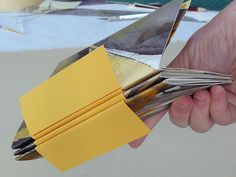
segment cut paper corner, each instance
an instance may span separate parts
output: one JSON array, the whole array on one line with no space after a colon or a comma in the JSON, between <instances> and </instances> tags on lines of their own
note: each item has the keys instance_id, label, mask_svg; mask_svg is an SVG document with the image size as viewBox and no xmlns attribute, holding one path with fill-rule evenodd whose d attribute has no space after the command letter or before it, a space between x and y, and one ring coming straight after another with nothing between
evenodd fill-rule
<instances>
[{"instance_id":1,"label":"cut paper corner","mask_svg":"<svg viewBox=\"0 0 236 177\"><path fill-rule=\"evenodd\" d=\"M177 56L184 47L187 41L177 41L175 42L170 42L170 43L167 47L160 61L160 66L161 68L166 67L167 67L172 60Z\"/></svg>"}]
</instances>

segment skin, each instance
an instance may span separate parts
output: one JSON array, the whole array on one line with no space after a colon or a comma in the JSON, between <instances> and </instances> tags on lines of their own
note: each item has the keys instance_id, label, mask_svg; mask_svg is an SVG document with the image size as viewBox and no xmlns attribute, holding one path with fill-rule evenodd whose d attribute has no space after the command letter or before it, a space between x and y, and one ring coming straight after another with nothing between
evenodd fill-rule
<instances>
[{"instance_id":1,"label":"skin","mask_svg":"<svg viewBox=\"0 0 236 177\"><path fill-rule=\"evenodd\" d=\"M221 12L209 23L195 33L189 40L184 48L174 60L170 63L169 67L193 69L211 71L229 74L233 75L236 79L236 0L235 0ZM197 92L191 96L182 97L172 103L169 112L170 120L176 125L183 128L190 127L195 131L199 133L204 133L208 131L216 124L225 126L236 122L236 80L232 84L224 86L214 86L207 90L202 90ZM161 119L165 113L165 111L145 121L145 124L152 129ZM128 144L135 149L140 146L146 138L143 137Z\"/></svg>"}]
</instances>

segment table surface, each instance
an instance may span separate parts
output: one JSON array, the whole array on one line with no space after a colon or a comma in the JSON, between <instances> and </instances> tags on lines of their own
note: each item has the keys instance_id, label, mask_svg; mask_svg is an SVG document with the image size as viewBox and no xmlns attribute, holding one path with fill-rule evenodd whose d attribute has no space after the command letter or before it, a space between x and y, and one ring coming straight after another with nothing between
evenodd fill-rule
<instances>
[{"instance_id":1,"label":"table surface","mask_svg":"<svg viewBox=\"0 0 236 177\"><path fill-rule=\"evenodd\" d=\"M92 44L118 31L128 25L134 22L134 20L110 22L106 20L102 20L97 17L80 16L64 15L65 16L57 15L50 15L22 17L22 13L0 13L0 24L23 32L22 34L13 33L0 28L0 37L1 41L0 46L0 52L19 51L52 49L65 48L84 47ZM206 23L188 22L184 21L179 28L180 33L177 32L173 40L177 40L186 41L191 35L195 31L204 25ZM122 10L127 10L131 11L136 10L142 11L140 8L135 8L124 5L109 4L111 5L102 5L84 6L82 8ZM188 12L186 15L200 21L208 21L218 13L216 12Z\"/></svg>"},{"instance_id":2,"label":"table surface","mask_svg":"<svg viewBox=\"0 0 236 177\"><path fill-rule=\"evenodd\" d=\"M18 97L37 85L48 77L58 61L70 55L79 49L60 49L48 50L43 52L39 51L21 52L0 53L0 99L1 114L0 135L1 146L0 151L0 176L5 177L74 177L171 177L236 177L235 167L236 161L236 124L226 127L215 126L211 131L205 134L198 134L193 132L190 128L184 129L179 128L173 125L167 115L163 119L146 140L142 147L136 150L132 150L127 146L122 147L94 160L88 162L65 173L61 173L51 166L47 161L43 159L25 162L18 162L14 160L12 151L10 148L11 143L16 131L22 120L22 117L19 108L18 101Z\"/></svg>"}]
</instances>

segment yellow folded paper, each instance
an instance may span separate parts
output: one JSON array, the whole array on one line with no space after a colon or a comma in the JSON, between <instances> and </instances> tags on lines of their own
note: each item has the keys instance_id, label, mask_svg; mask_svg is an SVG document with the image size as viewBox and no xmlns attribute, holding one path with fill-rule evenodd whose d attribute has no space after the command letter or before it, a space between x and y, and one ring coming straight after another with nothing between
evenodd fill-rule
<instances>
[{"instance_id":1,"label":"yellow folded paper","mask_svg":"<svg viewBox=\"0 0 236 177\"><path fill-rule=\"evenodd\" d=\"M114 73L109 59L104 47L100 47L95 50L52 77L25 95L20 98L20 104L24 119L30 134L35 140L36 149L41 155L58 168L63 171L91 159L149 133L149 129L145 125L131 110L125 103L125 98Z\"/></svg>"}]
</instances>

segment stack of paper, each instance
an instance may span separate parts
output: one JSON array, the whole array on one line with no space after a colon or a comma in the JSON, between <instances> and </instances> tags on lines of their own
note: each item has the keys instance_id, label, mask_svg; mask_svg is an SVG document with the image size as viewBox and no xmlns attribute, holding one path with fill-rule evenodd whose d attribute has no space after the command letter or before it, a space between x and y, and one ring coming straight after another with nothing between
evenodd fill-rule
<instances>
[{"instance_id":1,"label":"stack of paper","mask_svg":"<svg viewBox=\"0 0 236 177\"><path fill-rule=\"evenodd\" d=\"M21 108L25 122L20 127L13 143L12 148L17 150L15 154L17 160L25 160L34 159L42 156L62 171L66 170L145 135L151 132L142 121L167 108L173 100L184 95L190 95L199 90L218 84L228 84L232 82L232 77L224 74L210 72L167 68L160 68L159 63L162 55L167 45L170 40L189 5L191 1L175 0L170 3L122 30L66 59L59 63L50 78L28 93L20 98L20 102Z\"/></svg>"}]
</instances>

